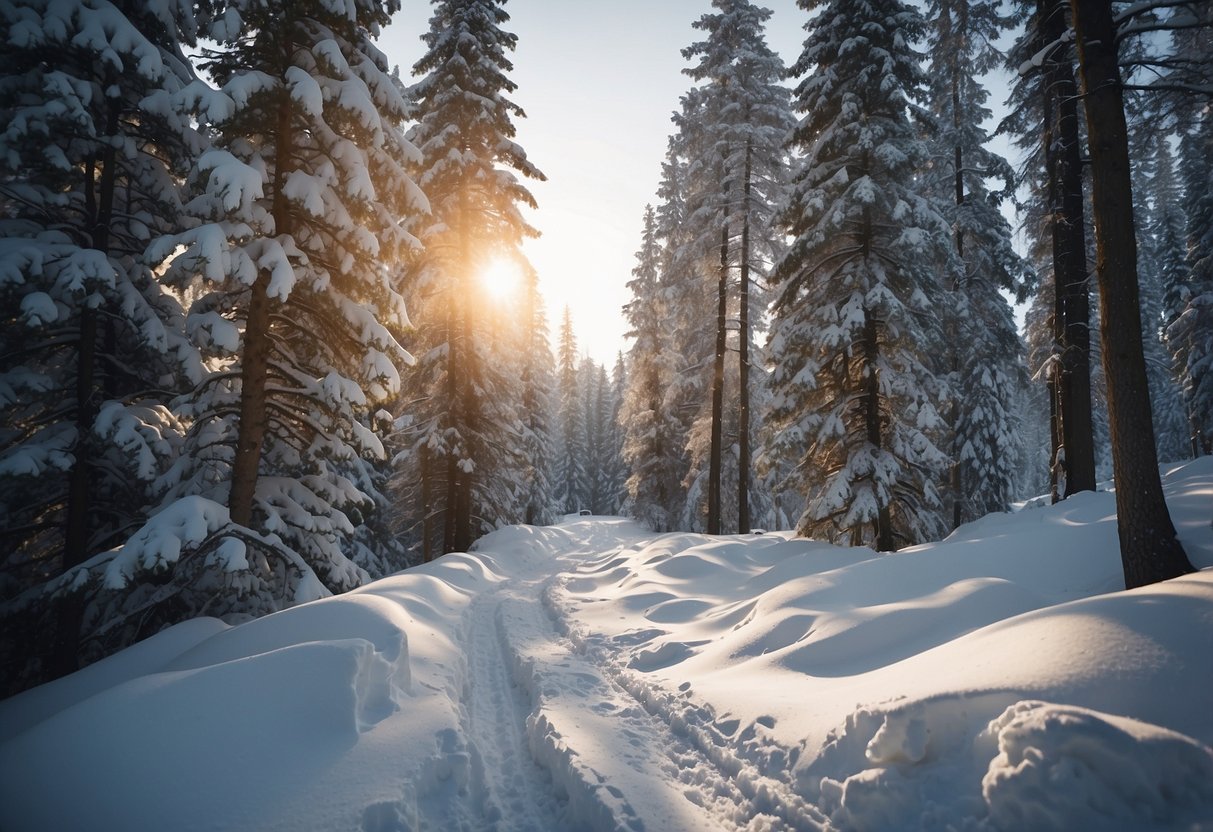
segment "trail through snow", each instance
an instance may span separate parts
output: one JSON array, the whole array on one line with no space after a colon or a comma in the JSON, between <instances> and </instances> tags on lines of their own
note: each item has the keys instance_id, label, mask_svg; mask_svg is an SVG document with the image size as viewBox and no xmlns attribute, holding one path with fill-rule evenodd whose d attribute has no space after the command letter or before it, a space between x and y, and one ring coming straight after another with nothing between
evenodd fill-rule
<instances>
[{"instance_id":1,"label":"trail through snow","mask_svg":"<svg viewBox=\"0 0 1213 832\"><path fill-rule=\"evenodd\" d=\"M786 533L716 537L682 533L654 535L620 518L571 517L555 527L509 527L481 538L472 554L456 553L345 593L234 626L210 619L185 622L71 676L0 702L0 829L11 832L53 829L410 832L647 832L952 829L967 832L1089 829L1213 830L1213 576L1213 458L1164 469L1171 514L1198 573L1124 592L1112 494L1090 494L969 523L945 540L888 554L797 539Z\"/></svg>"},{"instance_id":2,"label":"trail through snow","mask_svg":"<svg viewBox=\"0 0 1213 832\"><path fill-rule=\"evenodd\" d=\"M624 544L645 539L639 531L621 539L618 528L604 535L604 525L620 526L619 521L581 521L560 548L543 560L523 557L511 559L511 576L478 595L467 612L464 642L468 672L460 696L460 723L466 738L471 801L418 801L414 826L419 829L550 830L589 828L598 830L819 829L825 819L793 794L791 783L763 775L699 725L691 709L662 701L612 661L604 646L574 631L554 598L565 573L589 557L609 559ZM369 823L366 832L384 832L389 828ZM606 551L599 548L606 539L615 545Z\"/></svg>"}]
</instances>

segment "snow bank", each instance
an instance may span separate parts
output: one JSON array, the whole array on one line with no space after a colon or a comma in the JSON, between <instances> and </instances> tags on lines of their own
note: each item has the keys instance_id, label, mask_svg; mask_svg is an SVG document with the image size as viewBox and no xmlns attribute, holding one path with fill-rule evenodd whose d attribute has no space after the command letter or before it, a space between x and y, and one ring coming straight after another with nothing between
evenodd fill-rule
<instances>
[{"instance_id":1,"label":"snow bank","mask_svg":"<svg viewBox=\"0 0 1213 832\"><path fill-rule=\"evenodd\" d=\"M353 593L316 601L231 628L212 618L186 622L66 678L0 703L0 826L11 832L27 829L247 829L352 828L364 819L369 830L383 820L373 807L424 798L420 770L425 767L436 785L451 777L448 737L457 723L457 688L463 682L458 641L462 611L476 594L499 579L483 559L462 555L387 579Z\"/></svg>"},{"instance_id":2,"label":"snow bank","mask_svg":"<svg viewBox=\"0 0 1213 832\"><path fill-rule=\"evenodd\" d=\"M1213 828L1213 526L1213 458L1167 469L1166 491L1182 540L1201 573L1122 592L1112 494L1091 494L970 523L943 542L890 554L835 547L775 534L715 538L690 534L651 535L619 518L570 517L557 528L505 528L479 541L474 554L456 554L353 591L233 627L208 619L187 622L65 679L0 702L0 827L9 832L42 829L358 829L369 832L440 828L677 830L708 827L859 829L951 828L956 830Z\"/></svg>"},{"instance_id":3,"label":"snow bank","mask_svg":"<svg viewBox=\"0 0 1213 832\"><path fill-rule=\"evenodd\" d=\"M840 828L1180 828L1213 823L1213 780L1207 776L1213 721L1206 693L1213 685L1213 570L1123 593L1112 493L1082 494L1059 505L988 517L963 527L944 542L881 555L773 535L715 538L674 533L589 559L553 588L550 602L584 647L615 667L623 683L675 722L773 778L786 772L798 793ZM1197 566L1213 567L1213 459L1167 470L1167 493L1179 534Z\"/></svg>"}]
</instances>

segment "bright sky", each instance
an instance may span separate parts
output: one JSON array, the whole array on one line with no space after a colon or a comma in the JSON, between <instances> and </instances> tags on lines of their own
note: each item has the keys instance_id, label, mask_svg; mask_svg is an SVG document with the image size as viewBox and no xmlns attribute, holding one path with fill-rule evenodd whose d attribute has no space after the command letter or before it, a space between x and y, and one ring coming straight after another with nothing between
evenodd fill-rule
<instances>
[{"instance_id":1,"label":"bright sky","mask_svg":"<svg viewBox=\"0 0 1213 832\"><path fill-rule=\"evenodd\" d=\"M613 0L604 3L581 0L512 0L505 7L512 20L504 27L519 36L511 77L519 86L513 97L529 116L518 123L518 141L549 181L529 184L540 206L530 221L544 236L526 244L525 252L539 273L553 333L566 305L570 308L580 346L596 360L612 367L617 352L625 348L626 323L621 312L640 240L643 207L654 200L673 112L690 84L680 50L703 35L690 24L711 9L709 0ZM419 37L428 29L430 6L417 0L404 0L404 7L379 43L405 77L424 50ZM789 63L799 55L807 16L792 0L765 0L774 13L767 26L768 42Z\"/></svg>"}]
</instances>

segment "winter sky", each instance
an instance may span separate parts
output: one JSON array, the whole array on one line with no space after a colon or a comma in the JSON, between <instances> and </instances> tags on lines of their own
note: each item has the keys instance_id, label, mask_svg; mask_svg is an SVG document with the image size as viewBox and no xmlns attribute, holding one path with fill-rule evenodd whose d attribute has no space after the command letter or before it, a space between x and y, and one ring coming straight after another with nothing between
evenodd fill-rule
<instances>
[{"instance_id":1,"label":"winter sky","mask_svg":"<svg viewBox=\"0 0 1213 832\"><path fill-rule=\"evenodd\" d=\"M691 84L680 50L703 36L691 23L712 10L710 0L511 0L505 7L512 19L503 27L519 36L511 77L519 87L512 98L528 116L518 122L518 140L549 181L529 184L540 208L530 219L543 236L526 244L525 251L538 272L554 337L565 305L569 306L581 348L597 361L612 367L617 352L625 349L626 324L620 308L630 299L626 287L640 242L643 208L655 198L668 136L673 131L670 116ZM428 28L431 6L421 0L407 0L379 44L406 77L424 52L420 37ZM768 43L789 65L800 56L808 15L791 0L765 0L760 4L773 11L766 30ZM990 104L999 112L1006 89L995 89Z\"/></svg>"},{"instance_id":2,"label":"winter sky","mask_svg":"<svg viewBox=\"0 0 1213 832\"><path fill-rule=\"evenodd\" d=\"M519 37L511 78L519 85L513 98L528 114L518 125L518 140L549 180L530 184L540 208L530 219L544 236L527 244L525 251L538 272L554 335L566 304L570 308L581 347L609 368L625 345L626 324L621 312L640 240L643 207L654 200L673 111L692 81L680 71L685 65L680 50L703 35L690 24L711 9L709 0L608 0L513 0L505 6L512 19L504 27ZM407 0L379 44L406 76L424 49L419 37L428 29L430 5L419 0ZM769 43L789 63L800 54L806 17L793 0L767 0L763 4L774 12L767 29Z\"/></svg>"}]
</instances>

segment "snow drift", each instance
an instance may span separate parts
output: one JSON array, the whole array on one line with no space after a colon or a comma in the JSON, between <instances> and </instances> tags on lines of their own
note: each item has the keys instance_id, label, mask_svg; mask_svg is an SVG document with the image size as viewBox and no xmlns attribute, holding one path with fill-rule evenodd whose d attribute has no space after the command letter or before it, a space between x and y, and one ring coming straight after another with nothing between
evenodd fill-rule
<instances>
[{"instance_id":1,"label":"snow drift","mask_svg":"<svg viewBox=\"0 0 1213 832\"><path fill-rule=\"evenodd\" d=\"M1186 829L1213 826L1213 661L1213 459L1166 470L1167 495L1184 544L1202 572L1150 587L1122 592L1112 496L1102 492L969 523L943 542L886 554L828 546L779 534L717 538L685 534L654 536L618 518L570 518L558 528L512 527L484 538L473 555L455 554L340 597L323 599L232 628L210 618L184 623L74 675L0 703L0 826L7 830L217 828L395 830L433 828L672 829L709 828L906 829Z\"/></svg>"}]
</instances>

